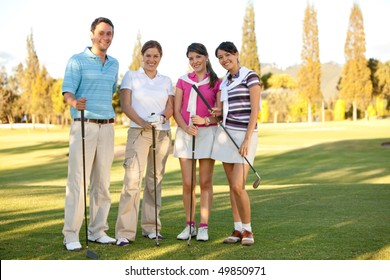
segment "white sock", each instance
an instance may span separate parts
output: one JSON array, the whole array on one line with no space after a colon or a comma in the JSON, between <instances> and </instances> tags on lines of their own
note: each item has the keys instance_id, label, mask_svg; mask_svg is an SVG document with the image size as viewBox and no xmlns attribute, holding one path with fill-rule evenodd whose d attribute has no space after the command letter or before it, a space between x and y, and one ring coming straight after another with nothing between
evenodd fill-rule
<instances>
[{"instance_id":1,"label":"white sock","mask_svg":"<svg viewBox=\"0 0 390 280\"><path fill-rule=\"evenodd\" d=\"M234 229L240 232L242 232L242 223L240 222L234 222Z\"/></svg>"},{"instance_id":2,"label":"white sock","mask_svg":"<svg viewBox=\"0 0 390 280\"><path fill-rule=\"evenodd\" d=\"M242 229L247 231L252 232L251 223L247 223L249 224L242 224Z\"/></svg>"}]
</instances>

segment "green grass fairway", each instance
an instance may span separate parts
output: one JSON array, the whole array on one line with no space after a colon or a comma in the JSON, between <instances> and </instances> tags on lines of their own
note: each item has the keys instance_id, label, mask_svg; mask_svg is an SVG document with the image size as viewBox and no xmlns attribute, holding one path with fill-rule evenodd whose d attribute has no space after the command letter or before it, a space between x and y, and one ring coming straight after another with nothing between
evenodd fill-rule
<instances>
[{"instance_id":1,"label":"green grass fairway","mask_svg":"<svg viewBox=\"0 0 390 280\"><path fill-rule=\"evenodd\" d=\"M176 236L184 228L185 220L181 197L181 177L178 159L169 156L163 187L163 202L161 215L164 239L158 248L153 241L143 238L139 229L136 241L126 247L106 246L90 243L89 249L99 254L102 260L130 259L135 260L340 260L390 260L390 147L382 146L383 142L390 142L390 119L374 121L282 124L260 124L258 150L254 166L262 178L262 185L255 191L251 186L256 177L251 171L247 183L247 189L251 199L252 225L255 236L255 246L245 247L238 244L226 245L221 242L232 230L232 222L227 181L221 165L217 162L214 177L214 201L209 227L210 241L201 243L193 239L189 247L186 241L176 240ZM67 252L62 245L63 237L61 232L63 224L69 128L52 127L48 130L27 128L13 129L0 128L0 259L5 260L58 260L81 260L86 258L85 250L78 252ZM113 236L123 176L123 151L126 141L127 127L116 125L116 156L112 167L111 188L112 206L109 217L109 235ZM80 242L85 246L85 233L83 225L80 235Z\"/></svg>"}]
</instances>

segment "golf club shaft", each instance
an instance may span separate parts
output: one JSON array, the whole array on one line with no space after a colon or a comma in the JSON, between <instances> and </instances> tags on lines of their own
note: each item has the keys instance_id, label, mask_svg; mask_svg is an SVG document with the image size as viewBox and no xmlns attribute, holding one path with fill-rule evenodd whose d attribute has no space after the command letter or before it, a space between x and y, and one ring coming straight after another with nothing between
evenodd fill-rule
<instances>
[{"instance_id":1,"label":"golf club shaft","mask_svg":"<svg viewBox=\"0 0 390 280\"><path fill-rule=\"evenodd\" d=\"M196 85L191 85L200 97L209 110L212 111L212 108L204 97L199 90ZM222 123L222 121L220 121L217 119L218 124L222 127L230 139L239 151L240 148L234 140L225 127ZM258 173L246 157L244 157L244 158L252 170L259 179L261 179L259 174Z\"/></svg>"},{"instance_id":2,"label":"golf club shaft","mask_svg":"<svg viewBox=\"0 0 390 280\"><path fill-rule=\"evenodd\" d=\"M195 166L195 140L196 138L194 134L192 137L192 156L191 175L191 179L190 198L190 219L189 234L188 245L190 245L190 243L192 235L192 217L193 199L193 192L194 184Z\"/></svg>"},{"instance_id":3,"label":"golf club shaft","mask_svg":"<svg viewBox=\"0 0 390 280\"><path fill-rule=\"evenodd\" d=\"M84 116L84 110L81 110L81 126L82 146L82 155L83 175L83 179L84 199L84 209L85 229L86 247L88 250L88 229L87 214L87 210L86 195L87 197L86 185L85 156L85 135Z\"/></svg>"},{"instance_id":4,"label":"golf club shaft","mask_svg":"<svg viewBox=\"0 0 390 280\"><path fill-rule=\"evenodd\" d=\"M155 132L156 134L155 128L156 127L152 126L152 142L153 148L152 146L153 152L153 159L154 165L153 163L154 177L154 190L155 208L155 230L156 237L155 239L157 247L159 245L158 236L158 223L157 218L158 220L157 213L157 186L156 167L156 139ZM153 112L152 116L154 114Z\"/></svg>"},{"instance_id":5,"label":"golf club shaft","mask_svg":"<svg viewBox=\"0 0 390 280\"><path fill-rule=\"evenodd\" d=\"M84 110L81 110L81 126L82 146L82 155L83 175L83 179L84 199L84 214L85 228L86 248L86 253L87 257L94 259L98 259L99 257L96 253L89 250L88 247L88 241L89 243L88 236L88 224L87 213L87 209L86 196L87 198L86 182L85 153L85 127L84 114Z\"/></svg>"}]
</instances>

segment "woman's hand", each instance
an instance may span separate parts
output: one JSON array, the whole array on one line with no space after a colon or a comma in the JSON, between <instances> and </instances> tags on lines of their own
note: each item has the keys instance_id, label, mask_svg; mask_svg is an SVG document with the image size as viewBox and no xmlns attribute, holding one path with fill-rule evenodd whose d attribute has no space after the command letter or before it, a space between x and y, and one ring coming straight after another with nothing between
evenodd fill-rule
<instances>
[{"instance_id":1,"label":"woman's hand","mask_svg":"<svg viewBox=\"0 0 390 280\"><path fill-rule=\"evenodd\" d=\"M151 130L153 126L152 124L145 120L142 120L141 124L139 125L144 129L149 129Z\"/></svg>"},{"instance_id":2,"label":"woman's hand","mask_svg":"<svg viewBox=\"0 0 390 280\"><path fill-rule=\"evenodd\" d=\"M193 136L197 136L198 128L197 126L193 125L188 125L185 130L186 133Z\"/></svg>"},{"instance_id":3,"label":"woman's hand","mask_svg":"<svg viewBox=\"0 0 390 280\"><path fill-rule=\"evenodd\" d=\"M222 116L222 108L216 107L212 108L212 111L210 112L213 117L218 117Z\"/></svg>"},{"instance_id":4,"label":"woman's hand","mask_svg":"<svg viewBox=\"0 0 390 280\"><path fill-rule=\"evenodd\" d=\"M193 115L195 116L191 116L191 120L194 125L205 125L206 123L206 122L205 118L203 118L197 115Z\"/></svg>"},{"instance_id":5,"label":"woman's hand","mask_svg":"<svg viewBox=\"0 0 390 280\"><path fill-rule=\"evenodd\" d=\"M248 139L244 139L244 140L241 145L239 151L239 152L242 157L246 157L248 155L249 145L249 141Z\"/></svg>"}]
</instances>

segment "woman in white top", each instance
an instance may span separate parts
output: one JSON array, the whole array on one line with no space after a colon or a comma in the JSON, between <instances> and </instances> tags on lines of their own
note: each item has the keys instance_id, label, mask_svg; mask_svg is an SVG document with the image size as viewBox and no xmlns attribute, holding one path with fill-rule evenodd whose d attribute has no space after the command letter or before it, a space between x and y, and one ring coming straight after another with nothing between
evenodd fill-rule
<instances>
[{"instance_id":1,"label":"woman in white top","mask_svg":"<svg viewBox=\"0 0 390 280\"><path fill-rule=\"evenodd\" d=\"M157 41L152 40L145 43L141 50L144 65L139 70L126 72L121 85L120 98L122 110L131 120L127 141L124 165L125 172L118 212L115 232L118 246L124 246L135 240L137 227L142 179L146 167L144 194L143 196L141 226L143 235L151 239L162 239L161 231L161 223L159 216L161 205L161 186L165 170L165 166L171 144L171 134L169 120L173 113L173 102L174 96L171 78L158 73L157 68L162 58L162 47ZM152 147L153 143L152 124L156 128L156 147L155 154L156 158L157 200L155 202L154 185L154 168ZM157 205L157 235L156 234L155 205Z\"/></svg>"}]
</instances>

